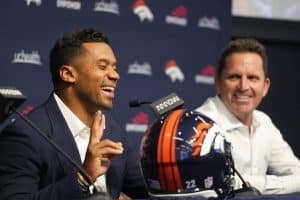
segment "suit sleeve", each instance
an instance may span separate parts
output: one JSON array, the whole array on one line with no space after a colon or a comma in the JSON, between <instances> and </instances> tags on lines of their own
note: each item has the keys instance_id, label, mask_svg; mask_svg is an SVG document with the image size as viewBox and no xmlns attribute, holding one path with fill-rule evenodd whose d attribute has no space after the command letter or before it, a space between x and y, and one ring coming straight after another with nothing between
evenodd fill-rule
<instances>
[{"instance_id":1,"label":"suit sleeve","mask_svg":"<svg viewBox=\"0 0 300 200\"><path fill-rule=\"evenodd\" d=\"M43 184L45 176L44 171L50 171L43 161L43 156L48 156L41 153L37 147L36 140L29 135L20 133L20 127L17 129L6 129L0 136L0 199L3 200L9 199L10 200L24 199L33 200L42 200L75 199L81 199L84 197L79 188L75 174L75 170L63 176L58 180L55 178L51 179L51 184ZM52 176L57 176L54 172Z\"/></svg>"},{"instance_id":2,"label":"suit sleeve","mask_svg":"<svg viewBox=\"0 0 300 200\"><path fill-rule=\"evenodd\" d=\"M149 195L148 194L140 166L140 159L136 150L135 152L134 149L132 145L131 146L130 141L131 140L127 139L128 142L127 153L128 158L126 162L123 189L124 193L128 194L131 198L145 198Z\"/></svg>"},{"instance_id":3,"label":"suit sleeve","mask_svg":"<svg viewBox=\"0 0 300 200\"><path fill-rule=\"evenodd\" d=\"M254 175L244 174L243 176L245 180L249 181L250 184L255 187L259 190L264 194L282 194L289 193L300 192L300 162L298 158L294 154L291 148L287 142L283 138L281 134L277 128L271 124L269 124L270 128L272 125L273 131L269 133L272 134L272 140L267 143L272 144L270 153L268 157L268 171L266 175ZM242 184L240 180L238 180L238 187L241 187Z\"/></svg>"}]
</instances>

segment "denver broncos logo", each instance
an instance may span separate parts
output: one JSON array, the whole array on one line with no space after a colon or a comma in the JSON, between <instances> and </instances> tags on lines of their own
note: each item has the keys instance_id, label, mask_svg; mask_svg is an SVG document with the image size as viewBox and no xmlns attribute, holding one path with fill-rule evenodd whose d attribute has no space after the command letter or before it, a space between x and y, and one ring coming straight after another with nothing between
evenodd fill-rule
<instances>
[{"instance_id":1,"label":"denver broncos logo","mask_svg":"<svg viewBox=\"0 0 300 200\"><path fill-rule=\"evenodd\" d=\"M192 154L192 156L198 156L200 155L201 147L204 141L205 137L208 132L208 130L212 127L212 123L201 122L203 123L199 123L196 128L194 128L195 133L192 137L191 144L192 147L194 147Z\"/></svg>"},{"instance_id":2,"label":"denver broncos logo","mask_svg":"<svg viewBox=\"0 0 300 200\"><path fill-rule=\"evenodd\" d=\"M165 74L170 78L173 83L177 81L182 82L185 80L184 74L183 73L180 68L177 64L175 60L172 59L168 61L165 66Z\"/></svg>"},{"instance_id":3,"label":"denver broncos logo","mask_svg":"<svg viewBox=\"0 0 300 200\"><path fill-rule=\"evenodd\" d=\"M145 0L136 0L133 5L132 7L134 14L136 14L139 18L142 23L145 20L149 20L147 21L152 22L154 18L153 14L148 6L146 5Z\"/></svg>"}]
</instances>

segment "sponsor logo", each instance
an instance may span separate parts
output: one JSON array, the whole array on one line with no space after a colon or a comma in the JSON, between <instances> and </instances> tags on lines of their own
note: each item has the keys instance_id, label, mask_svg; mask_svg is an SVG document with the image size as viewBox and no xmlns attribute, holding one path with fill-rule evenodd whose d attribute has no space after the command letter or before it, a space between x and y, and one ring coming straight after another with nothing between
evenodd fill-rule
<instances>
[{"instance_id":1,"label":"sponsor logo","mask_svg":"<svg viewBox=\"0 0 300 200\"><path fill-rule=\"evenodd\" d=\"M175 81L183 82L185 79L184 75L179 66L177 66L177 64L175 60L170 60L166 63L165 68L165 73L171 80L171 82L177 82Z\"/></svg>"},{"instance_id":2,"label":"sponsor logo","mask_svg":"<svg viewBox=\"0 0 300 200\"><path fill-rule=\"evenodd\" d=\"M220 30L220 23L217 17L213 17L209 18L207 17L203 17L199 19L198 23L198 27L212 29L216 30Z\"/></svg>"},{"instance_id":3,"label":"sponsor logo","mask_svg":"<svg viewBox=\"0 0 300 200\"><path fill-rule=\"evenodd\" d=\"M135 63L129 65L128 72L128 74L137 74L149 76L152 76L152 70L151 65L147 62L142 63L144 64L138 64L137 62L133 62Z\"/></svg>"},{"instance_id":4,"label":"sponsor logo","mask_svg":"<svg viewBox=\"0 0 300 200\"><path fill-rule=\"evenodd\" d=\"M127 123L125 128L127 132L142 132L144 133L148 127L149 119L149 115L143 112L139 112L132 118L131 123Z\"/></svg>"},{"instance_id":5,"label":"sponsor logo","mask_svg":"<svg viewBox=\"0 0 300 200\"><path fill-rule=\"evenodd\" d=\"M94 11L97 12L106 12L119 15L120 14L119 9L119 5L114 1L108 2L104 2L104 0L99 1L101 2L95 2Z\"/></svg>"},{"instance_id":6,"label":"sponsor logo","mask_svg":"<svg viewBox=\"0 0 300 200\"><path fill-rule=\"evenodd\" d=\"M166 23L168 24L172 24L180 26L187 26L188 21L187 20L188 12L186 8L182 5L180 5L172 10L171 15L167 15L165 19Z\"/></svg>"},{"instance_id":7,"label":"sponsor logo","mask_svg":"<svg viewBox=\"0 0 300 200\"><path fill-rule=\"evenodd\" d=\"M30 53L25 53L23 49L22 48L21 52L17 53L14 53L14 57L12 61L12 63L25 63L38 65L42 65L39 53L37 52L39 51L33 51Z\"/></svg>"},{"instance_id":8,"label":"sponsor logo","mask_svg":"<svg viewBox=\"0 0 300 200\"><path fill-rule=\"evenodd\" d=\"M34 108L32 105L29 105L27 106L23 109L20 111L21 115L26 115L31 112Z\"/></svg>"},{"instance_id":9,"label":"sponsor logo","mask_svg":"<svg viewBox=\"0 0 300 200\"><path fill-rule=\"evenodd\" d=\"M179 97L177 96L175 96L171 98L166 100L155 106L156 110L159 111L164 110L171 106L177 102L180 102L181 101Z\"/></svg>"},{"instance_id":10,"label":"sponsor logo","mask_svg":"<svg viewBox=\"0 0 300 200\"><path fill-rule=\"evenodd\" d=\"M28 7L31 3L35 3L37 5L35 6L40 6L42 2L41 0L25 0Z\"/></svg>"},{"instance_id":11,"label":"sponsor logo","mask_svg":"<svg viewBox=\"0 0 300 200\"><path fill-rule=\"evenodd\" d=\"M4 96L23 96L23 95L19 90L10 88L0 88L0 94Z\"/></svg>"},{"instance_id":12,"label":"sponsor logo","mask_svg":"<svg viewBox=\"0 0 300 200\"><path fill-rule=\"evenodd\" d=\"M56 5L59 8L63 8L75 10L80 10L81 8L81 2L76 1L64 0L57 0Z\"/></svg>"},{"instance_id":13,"label":"sponsor logo","mask_svg":"<svg viewBox=\"0 0 300 200\"><path fill-rule=\"evenodd\" d=\"M214 84L215 67L212 65L209 64L207 65L203 68L201 69L200 73L195 76L195 82L197 83L201 83L210 85Z\"/></svg>"},{"instance_id":14,"label":"sponsor logo","mask_svg":"<svg viewBox=\"0 0 300 200\"><path fill-rule=\"evenodd\" d=\"M29 105L23 109L19 111L22 116L23 114L23 116L28 114L35 108L31 105ZM11 123L15 121L17 118L14 118L14 117L10 119L10 121Z\"/></svg>"},{"instance_id":15,"label":"sponsor logo","mask_svg":"<svg viewBox=\"0 0 300 200\"><path fill-rule=\"evenodd\" d=\"M133 13L139 17L140 22L144 22L146 20L150 22L151 22L155 19L154 18L153 14L150 9L146 4L144 0L137 0L133 3L132 7Z\"/></svg>"}]
</instances>

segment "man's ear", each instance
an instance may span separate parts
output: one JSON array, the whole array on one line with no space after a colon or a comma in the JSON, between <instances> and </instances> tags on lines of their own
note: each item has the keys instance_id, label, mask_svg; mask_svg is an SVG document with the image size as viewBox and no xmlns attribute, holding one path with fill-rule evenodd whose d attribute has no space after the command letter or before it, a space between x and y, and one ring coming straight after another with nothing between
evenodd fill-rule
<instances>
[{"instance_id":1,"label":"man's ear","mask_svg":"<svg viewBox=\"0 0 300 200\"><path fill-rule=\"evenodd\" d=\"M63 65L62 67L61 65L59 72L61 80L67 83L75 83L76 79L76 73L77 73L75 68L73 66L69 65Z\"/></svg>"},{"instance_id":2,"label":"man's ear","mask_svg":"<svg viewBox=\"0 0 300 200\"><path fill-rule=\"evenodd\" d=\"M266 78L264 84L263 96L264 98L267 94L271 84L271 82L269 78Z\"/></svg>"},{"instance_id":3,"label":"man's ear","mask_svg":"<svg viewBox=\"0 0 300 200\"><path fill-rule=\"evenodd\" d=\"M219 95L221 90L220 87L221 87L220 84L221 84L219 79L216 77L215 77L214 81L214 85L216 93Z\"/></svg>"}]
</instances>

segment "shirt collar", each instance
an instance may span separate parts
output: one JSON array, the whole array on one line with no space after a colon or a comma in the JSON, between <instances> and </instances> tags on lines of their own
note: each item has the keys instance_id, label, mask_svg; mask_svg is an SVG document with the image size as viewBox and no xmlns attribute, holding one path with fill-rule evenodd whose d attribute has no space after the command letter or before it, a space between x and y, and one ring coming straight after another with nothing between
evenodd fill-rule
<instances>
[{"instance_id":1,"label":"shirt collar","mask_svg":"<svg viewBox=\"0 0 300 200\"><path fill-rule=\"evenodd\" d=\"M54 98L56 101L60 110L61 111L72 134L74 138L75 137L81 134L89 134L89 132L90 128L85 125L68 107L59 97L59 96L54 93Z\"/></svg>"},{"instance_id":2,"label":"shirt collar","mask_svg":"<svg viewBox=\"0 0 300 200\"><path fill-rule=\"evenodd\" d=\"M224 125L224 130L228 131L234 129L242 127L245 127L245 125L237 119L237 118L234 114L230 112L218 96L216 96L216 105L222 114L221 113L220 119ZM251 128L255 128L259 126L260 124L256 116L256 111L253 112L252 121L253 119L252 123Z\"/></svg>"}]
</instances>

